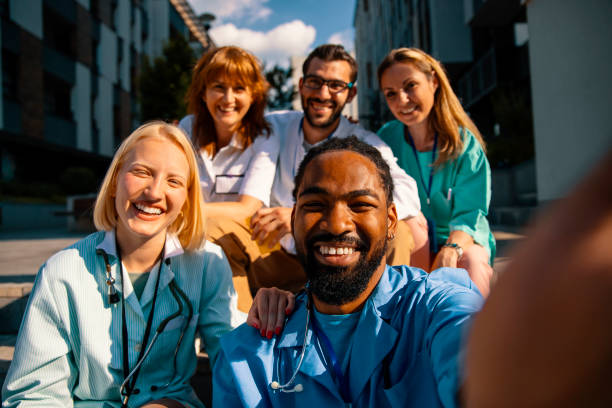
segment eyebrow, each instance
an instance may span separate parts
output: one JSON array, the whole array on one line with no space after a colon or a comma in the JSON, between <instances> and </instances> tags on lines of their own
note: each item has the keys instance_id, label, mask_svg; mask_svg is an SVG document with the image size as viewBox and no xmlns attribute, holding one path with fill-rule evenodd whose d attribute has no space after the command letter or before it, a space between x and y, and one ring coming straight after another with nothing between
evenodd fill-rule
<instances>
[{"instance_id":1,"label":"eyebrow","mask_svg":"<svg viewBox=\"0 0 612 408\"><path fill-rule=\"evenodd\" d=\"M360 190L355 190L343 195L344 198L351 199L362 196L368 196L372 197L376 199L380 199L380 197L373 191L369 189L362 189ZM330 195L329 191L321 187L313 186L314 187L309 187L303 190L298 196L298 199L305 195L316 195L314 194Z\"/></svg>"}]
</instances>

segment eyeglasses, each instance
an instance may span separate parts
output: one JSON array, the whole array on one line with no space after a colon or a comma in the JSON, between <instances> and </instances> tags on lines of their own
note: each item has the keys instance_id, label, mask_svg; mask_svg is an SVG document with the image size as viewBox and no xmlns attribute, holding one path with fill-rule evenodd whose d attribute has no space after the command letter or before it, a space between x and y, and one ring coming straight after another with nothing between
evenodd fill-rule
<instances>
[{"instance_id":1,"label":"eyeglasses","mask_svg":"<svg viewBox=\"0 0 612 408\"><path fill-rule=\"evenodd\" d=\"M326 80L318 76L314 75L308 75L304 77L303 84L307 88L315 90L322 89L323 85L327 85L329 92L334 94L342 92L346 89L350 89L354 86L354 82L347 83L343 81L339 80Z\"/></svg>"}]
</instances>

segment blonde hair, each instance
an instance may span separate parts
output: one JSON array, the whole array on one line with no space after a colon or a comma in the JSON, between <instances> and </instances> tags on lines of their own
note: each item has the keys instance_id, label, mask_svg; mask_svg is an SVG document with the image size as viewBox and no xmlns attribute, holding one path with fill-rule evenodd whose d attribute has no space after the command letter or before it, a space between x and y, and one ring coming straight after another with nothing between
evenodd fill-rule
<instances>
[{"instance_id":1,"label":"blonde hair","mask_svg":"<svg viewBox=\"0 0 612 408\"><path fill-rule=\"evenodd\" d=\"M439 85L435 93L433 107L430 113L430 123L433 129L438 135L439 156L433 166L439 166L447 161L454 159L460 155L463 149L463 143L460 132L460 127L469 130L476 138L486 153L486 146L476 126L464 110L453 90L441 63L420 49L412 48L398 48L390 52L379 65L377 72L379 87L382 76L386 70L396 63L411 63L430 80L436 75Z\"/></svg>"},{"instance_id":2,"label":"blonde hair","mask_svg":"<svg viewBox=\"0 0 612 408\"><path fill-rule=\"evenodd\" d=\"M174 144L184 152L189 168L189 173L187 183L187 197L178 217L168 228L168 232L176 234L184 249L188 251L202 247L205 241L205 219L203 209L203 200L199 182L199 175L196 157L189 139L181 129L173 125L168 124L162 121L152 121L141 126L133 132L122 142L115 154L103 181L95 203L93 218L96 229L109 231L115 228L117 224L117 214L114 197L116 189L118 175L125 162L127 155L140 141L151 138L164 139Z\"/></svg>"}]
</instances>

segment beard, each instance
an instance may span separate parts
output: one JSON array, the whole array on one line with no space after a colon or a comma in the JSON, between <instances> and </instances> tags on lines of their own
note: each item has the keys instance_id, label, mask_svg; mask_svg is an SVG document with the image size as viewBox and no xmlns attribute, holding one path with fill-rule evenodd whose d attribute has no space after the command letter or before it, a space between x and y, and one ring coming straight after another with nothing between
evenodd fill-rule
<instances>
[{"instance_id":1,"label":"beard","mask_svg":"<svg viewBox=\"0 0 612 408\"><path fill-rule=\"evenodd\" d=\"M310 100L322 103L323 101L317 98L310 98L306 99L302 96L301 98L302 108L306 119L311 126L319 128L325 128L333 125L340 116L344 105L339 107L337 103L333 101L330 101L333 105L332 111L329 119L321 123L317 123L315 118L313 118L308 109L308 104Z\"/></svg>"},{"instance_id":2,"label":"beard","mask_svg":"<svg viewBox=\"0 0 612 408\"><path fill-rule=\"evenodd\" d=\"M324 303L337 306L345 304L355 299L364 292L374 273L379 266L382 259L386 254L387 244L386 235L384 240L376 246L369 257L367 254L370 248L370 243L356 238L336 236L329 234L324 234L309 238L306 244L307 254L298 249L297 254L300 261L303 266L309 282L309 291ZM337 244L346 243L357 245L356 249L360 251L360 256L355 266L334 266L322 264L316 259L314 244L317 240Z\"/></svg>"}]
</instances>

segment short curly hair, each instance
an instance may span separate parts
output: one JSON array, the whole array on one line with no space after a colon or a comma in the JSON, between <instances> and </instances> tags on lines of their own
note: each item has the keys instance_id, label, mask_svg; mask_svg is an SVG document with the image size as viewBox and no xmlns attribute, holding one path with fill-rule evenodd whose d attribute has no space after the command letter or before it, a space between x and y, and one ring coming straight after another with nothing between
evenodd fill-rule
<instances>
[{"instance_id":1,"label":"short curly hair","mask_svg":"<svg viewBox=\"0 0 612 408\"><path fill-rule=\"evenodd\" d=\"M350 136L345 138L333 137L318 145L310 149L300 164L299 168L294 181L293 198L297 201L297 194L300 186L301 186L306 168L312 160L324 153L334 151L349 151L357 153L365 157L375 164L380 178L381 184L384 190L387 203L389 206L393 201L393 196L394 186L389 167L379 151L374 147L360 140L355 136Z\"/></svg>"}]
</instances>

